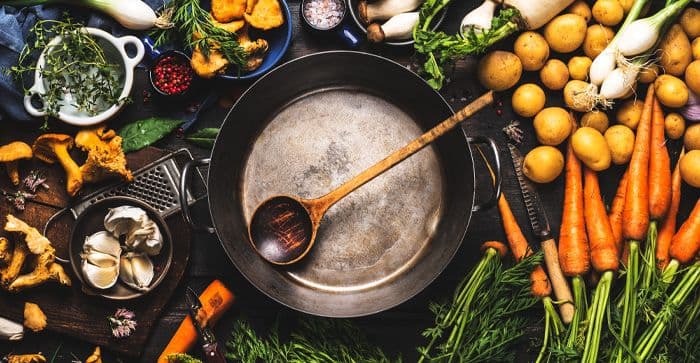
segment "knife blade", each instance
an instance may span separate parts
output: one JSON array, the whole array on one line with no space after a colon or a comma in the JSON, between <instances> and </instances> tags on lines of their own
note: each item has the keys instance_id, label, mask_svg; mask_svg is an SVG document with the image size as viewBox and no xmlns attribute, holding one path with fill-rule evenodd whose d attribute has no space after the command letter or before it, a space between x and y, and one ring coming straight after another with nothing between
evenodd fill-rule
<instances>
[{"instance_id":1,"label":"knife blade","mask_svg":"<svg viewBox=\"0 0 700 363\"><path fill-rule=\"evenodd\" d=\"M204 352L205 362L210 363L227 363L222 352L219 348L215 336L208 326L202 326L199 319L197 317L202 305L196 292L189 287L187 287L185 296L189 314L196 330L202 342L202 348Z\"/></svg>"},{"instance_id":2,"label":"knife blade","mask_svg":"<svg viewBox=\"0 0 700 363\"><path fill-rule=\"evenodd\" d=\"M513 163L516 175L531 226L534 233L540 240L546 266L548 274L556 299L567 303L559 304L560 311L563 321L568 324L572 321L575 312L573 302L573 297L567 281L563 274L559 261L557 246L551 235L551 230L546 211L541 201L538 193L530 181L526 178L522 169L524 159L522 155L515 145L508 143L508 146Z\"/></svg>"}]
</instances>

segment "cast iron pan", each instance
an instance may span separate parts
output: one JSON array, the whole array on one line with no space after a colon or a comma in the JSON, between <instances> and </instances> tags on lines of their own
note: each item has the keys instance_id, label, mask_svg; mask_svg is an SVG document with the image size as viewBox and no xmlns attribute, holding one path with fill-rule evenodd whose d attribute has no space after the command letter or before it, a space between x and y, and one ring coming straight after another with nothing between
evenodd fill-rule
<instances>
[{"instance_id":1,"label":"cast iron pan","mask_svg":"<svg viewBox=\"0 0 700 363\"><path fill-rule=\"evenodd\" d=\"M216 233L233 264L256 287L275 300L294 309L321 316L346 317L367 315L388 309L411 298L433 281L448 264L463 240L472 212L484 206L475 204L473 159L468 140L462 133L453 130L437 142L351 194L330 209L323 222L314 249L304 261L287 268L274 267L258 256L248 241L247 223L256 204L272 194L292 194L307 198L324 194L452 114L452 110L443 98L419 77L399 64L381 57L360 52L334 51L305 56L284 64L260 79L244 94L229 112L214 146L208 176L209 206ZM185 167L182 177L184 187L189 167L204 164L209 160L199 160ZM469 140L488 143L495 148L491 140L476 138Z\"/></svg>"}]
</instances>

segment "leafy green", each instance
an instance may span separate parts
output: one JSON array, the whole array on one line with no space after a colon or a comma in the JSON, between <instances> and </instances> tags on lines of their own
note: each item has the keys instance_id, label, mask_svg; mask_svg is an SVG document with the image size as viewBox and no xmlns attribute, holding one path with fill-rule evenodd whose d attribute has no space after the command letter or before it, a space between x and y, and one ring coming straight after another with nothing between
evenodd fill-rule
<instances>
[{"instance_id":1,"label":"leafy green","mask_svg":"<svg viewBox=\"0 0 700 363\"><path fill-rule=\"evenodd\" d=\"M169 354L166 358L168 363L201 363L203 362L199 359L193 358L193 357L187 354L181 353L177 353L173 354Z\"/></svg>"},{"instance_id":2,"label":"leafy green","mask_svg":"<svg viewBox=\"0 0 700 363\"><path fill-rule=\"evenodd\" d=\"M125 153L136 151L148 146L163 138L170 133L183 122L180 120L154 117L136 121L123 127L118 133L123 138L122 147Z\"/></svg>"},{"instance_id":3,"label":"leafy green","mask_svg":"<svg viewBox=\"0 0 700 363\"><path fill-rule=\"evenodd\" d=\"M208 148L212 148L217 136L219 132L219 128L203 128L189 135L186 140L192 143L201 147Z\"/></svg>"}]
</instances>

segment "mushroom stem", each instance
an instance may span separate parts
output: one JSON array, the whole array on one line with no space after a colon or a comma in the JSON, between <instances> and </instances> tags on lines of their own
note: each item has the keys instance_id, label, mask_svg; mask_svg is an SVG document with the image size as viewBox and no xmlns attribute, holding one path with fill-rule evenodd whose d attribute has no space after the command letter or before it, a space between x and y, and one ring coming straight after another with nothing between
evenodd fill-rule
<instances>
[{"instance_id":1,"label":"mushroom stem","mask_svg":"<svg viewBox=\"0 0 700 363\"><path fill-rule=\"evenodd\" d=\"M368 26L367 31L367 37L370 42L377 43L381 43L385 41L405 40L411 38L413 29L417 24L419 20L419 12L412 12L410 13L404 13L394 16L382 25L375 23Z\"/></svg>"},{"instance_id":2,"label":"mushroom stem","mask_svg":"<svg viewBox=\"0 0 700 363\"><path fill-rule=\"evenodd\" d=\"M19 185L20 181L18 166L18 161L11 161L6 163L6 169L12 183L12 184L16 186Z\"/></svg>"},{"instance_id":3,"label":"mushroom stem","mask_svg":"<svg viewBox=\"0 0 700 363\"><path fill-rule=\"evenodd\" d=\"M381 0L369 3L365 0L361 0L358 5L358 11L360 19L366 24L369 24L379 20L385 20L399 14L412 11L418 8L423 1L421 0Z\"/></svg>"},{"instance_id":4,"label":"mushroom stem","mask_svg":"<svg viewBox=\"0 0 700 363\"><path fill-rule=\"evenodd\" d=\"M52 147L58 161L64 169L66 173L66 190L70 196L75 196L82 186L83 180L81 172L79 167L72 158L68 152L67 144L58 144Z\"/></svg>"}]
</instances>

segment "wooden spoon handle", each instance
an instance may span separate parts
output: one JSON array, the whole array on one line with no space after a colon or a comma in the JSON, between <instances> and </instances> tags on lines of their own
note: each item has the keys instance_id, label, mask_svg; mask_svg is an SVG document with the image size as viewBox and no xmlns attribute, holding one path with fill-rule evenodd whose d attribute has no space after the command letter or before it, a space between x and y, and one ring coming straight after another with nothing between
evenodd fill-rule
<instances>
[{"instance_id":1,"label":"wooden spoon handle","mask_svg":"<svg viewBox=\"0 0 700 363\"><path fill-rule=\"evenodd\" d=\"M455 127L462 121L471 116L486 106L492 103L494 99L493 91L489 91L453 115L401 148L356 176L328 194L313 201L313 209L312 213L316 214L323 215L327 209L348 194L376 177L412 155L431 143Z\"/></svg>"}]
</instances>

